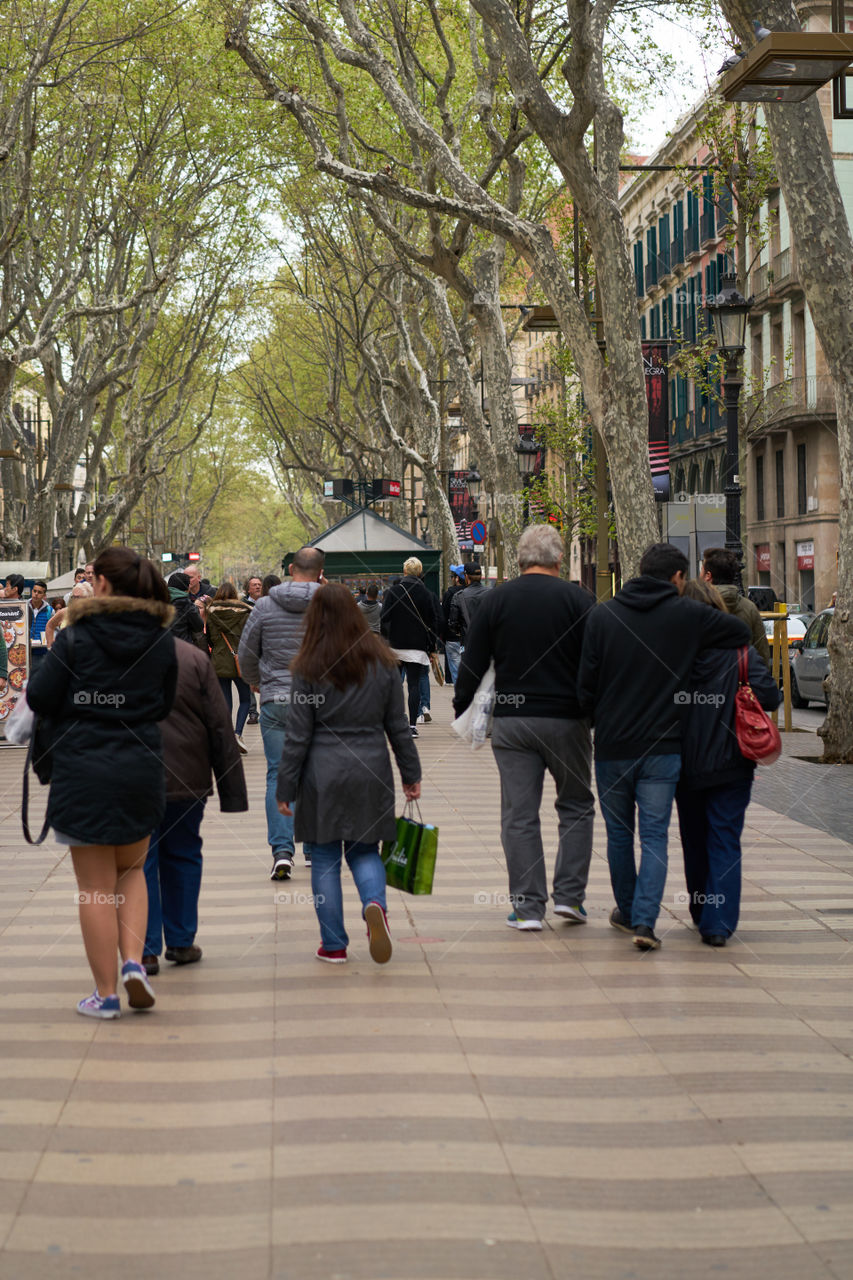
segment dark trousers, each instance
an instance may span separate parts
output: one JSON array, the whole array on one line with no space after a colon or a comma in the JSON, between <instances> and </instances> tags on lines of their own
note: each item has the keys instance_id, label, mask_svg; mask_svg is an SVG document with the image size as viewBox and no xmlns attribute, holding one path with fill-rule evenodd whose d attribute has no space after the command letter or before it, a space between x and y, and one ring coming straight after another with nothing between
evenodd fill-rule
<instances>
[{"instance_id":1,"label":"dark trousers","mask_svg":"<svg viewBox=\"0 0 853 1280\"><path fill-rule=\"evenodd\" d=\"M202 841L199 828L204 815L205 799L167 802L163 823L152 835L145 865L145 873L148 890L148 920L144 951L146 955L160 955L164 934L167 947L183 948L193 944L198 926L198 903L202 874Z\"/></svg>"},{"instance_id":2,"label":"dark trousers","mask_svg":"<svg viewBox=\"0 0 853 1280\"><path fill-rule=\"evenodd\" d=\"M232 683L236 686L238 695L238 709L236 721L236 734L241 736L252 704L252 697L250 687L246 682L239 678L225 678L219 677L219 682L230 714L232 710Z\"/></svg>"},{"instance_id":3,"label":"dark trousers","mask_svg":"<svg viewBox=\"0 0 853 1280\"><path fill-rule=\"evenodd\" d=\"M675 791L691 915L703 936L731 936L738 924L741 889L741 839L752 783L752 779L715 788L689 790L680 784Z\"/></svg>"},{"instance_id":4,"label":"dark trousers","mask_svg":"<svg viewBox=\"0 0 853 1280\"><path fill-rule=\"evenodd\" d=\"M421 676L425 669L428 673L428 668L424 668L422 664L406 662L400 664L401 675L407 680L408 713L410 726L415 726L421 707L420 689Z\"/></svg>"}]
</instances>

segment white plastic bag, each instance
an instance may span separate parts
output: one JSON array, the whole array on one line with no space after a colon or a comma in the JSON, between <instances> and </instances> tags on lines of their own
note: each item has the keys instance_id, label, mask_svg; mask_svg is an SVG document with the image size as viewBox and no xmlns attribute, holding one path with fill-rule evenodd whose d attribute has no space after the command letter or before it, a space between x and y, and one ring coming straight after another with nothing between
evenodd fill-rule
<instances>
[{"instance_id":1,"label":"white plastic bag","mask_svg":"<svg viewBox=\"0 0 853 1280\"><path fill-rule=\"evenodd\" d=\"M495 698L495 668L492 662L480 682L470 705L451 725L452 730L465 741L470 743L472 750L476 750L482 747L491 731Z\"/></svg>"},{"instance_id":2,"label":"white plastic bag","mask_svg":"<svg viewBox=\"0 0 853 1280\"><path fill-rule=\"evenodd\" d=\"M22 745L28 743L32 735L35 717L24 694L20 699L5 723L5 739L13 744Z\"/></svg>"}]
</instances>

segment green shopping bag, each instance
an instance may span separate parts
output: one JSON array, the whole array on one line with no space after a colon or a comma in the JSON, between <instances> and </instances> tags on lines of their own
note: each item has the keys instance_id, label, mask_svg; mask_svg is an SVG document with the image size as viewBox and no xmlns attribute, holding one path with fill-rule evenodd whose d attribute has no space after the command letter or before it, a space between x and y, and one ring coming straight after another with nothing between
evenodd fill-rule
<instances>
[{"instance_id":1,"label":"green shopping bag","mask_svg":"<svg viewBox=\"0 0 853 1280\"><path fill-rule=\"evenodd\" d=\"M394 841L384 841L381 856L386 869L386 882L390 886L412 894L423 895L432 894L438 839L438 828L431 824L424 824L406 815L412 812L411 802L402 816L397 818L397 834Z\"/></svg>"}]
</instances>

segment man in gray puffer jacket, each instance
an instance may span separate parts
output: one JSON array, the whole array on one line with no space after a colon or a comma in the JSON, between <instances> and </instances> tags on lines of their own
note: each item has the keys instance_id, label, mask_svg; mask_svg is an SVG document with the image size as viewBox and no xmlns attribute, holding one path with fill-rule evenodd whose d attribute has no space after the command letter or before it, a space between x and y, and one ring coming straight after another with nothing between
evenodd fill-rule
<instances>
[{"instance_id":1,"label":"man in gray puffer jacket","mask_svg":"<svg viewBox=\"0 0 853 1280\"><path fill-rule=\"evenodd\" d=\"M324 554L313 547L301 547L289 568L291 579L272 588L269 595L258 600L243 630L237 652L242 678L259 691L261 732L267 766L265 803L269 844L272 851L271 880L288 880L291 874L295 849L292 818L279 813L276 797L277 772L285 742L287 717L291 693L290 664L301 646L306 610L322 579Z\"/></svg>"}]
</instances>

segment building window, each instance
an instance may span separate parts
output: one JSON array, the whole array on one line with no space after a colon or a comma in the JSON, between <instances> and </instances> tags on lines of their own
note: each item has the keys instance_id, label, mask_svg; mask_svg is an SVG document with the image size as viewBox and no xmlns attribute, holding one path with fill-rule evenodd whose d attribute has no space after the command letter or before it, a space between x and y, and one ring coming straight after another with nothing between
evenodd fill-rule
<instances>
[{"instance_id":1,"label":"building window","mask_svg":"<svg viewBox=\"0 0 853 1280\"><path fill-rule=\"evenodd\" d=\"M756 520L760 522L765 520L765 492L764 469L764 455L758 455L755 460L755 485L756 507Z\"/></svg>"},{"instance_id":2,"label":"building window","mask_svg":"<svg viewBox=\"0 0 853 1280\"><path fill-rule=\"evenodd\" d=\"M797 445L797 510L800 515L806 514L807 508L806 450L805 443Z\"/></svg>"},{"instance_id":3,"label":"building window","mask_svg":"<svg viewBox=\"0 0 853 1280\"><path fill-rule=\"evenodd\" d=\"M780 449L775 452L776 508L776 514L777 518L783 518L785 514L785 487L784 464L784 450Z\"/></svg>"}]
</instances>

